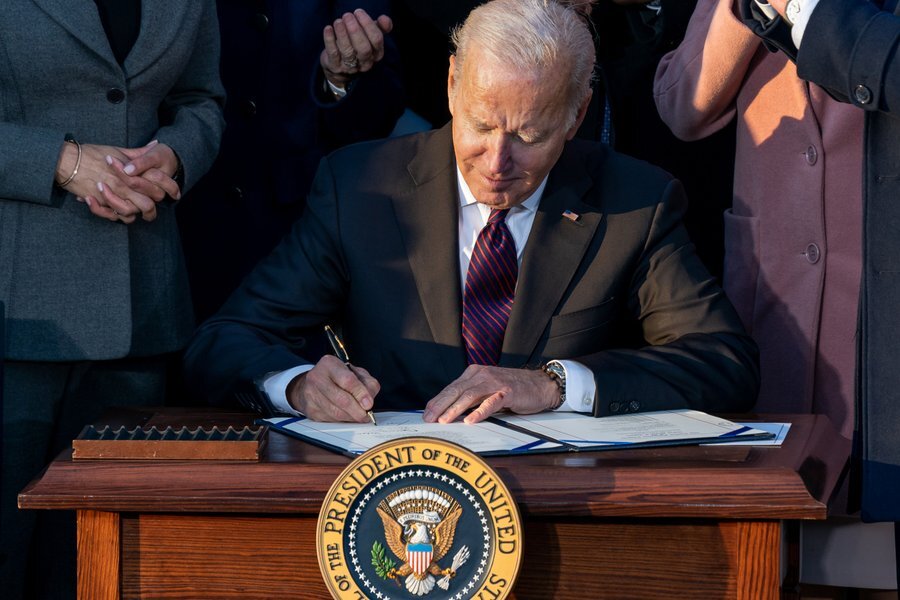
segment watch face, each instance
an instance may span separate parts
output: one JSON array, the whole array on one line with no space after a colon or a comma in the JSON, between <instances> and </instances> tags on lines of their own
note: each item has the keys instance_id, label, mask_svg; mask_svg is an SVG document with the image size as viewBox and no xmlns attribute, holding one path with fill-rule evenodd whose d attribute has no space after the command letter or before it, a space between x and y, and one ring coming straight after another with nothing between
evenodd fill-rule
<instances>
[{"instance_id":1,"label":"watch face","mask_svg":"<svg viewBox=\"0 0 900 600\"><path fill-rule=\"evenodd\" d=\"M551 372L563 383L565 382L565 369L559 363L553 362L549 362L547 365L547 370Z\"/></svg>"},{"instance_id":2,"label":"watch face","mask_svg":"<svg viewBox=\"0 0 900 600\"><path fill-rule=\"evenodd\" d=\"M799 0L789 0L787 4L785 9L786 13L786 18L791 26L795 23L799 15L801 6Z\"/></svg>"}]
</instances>

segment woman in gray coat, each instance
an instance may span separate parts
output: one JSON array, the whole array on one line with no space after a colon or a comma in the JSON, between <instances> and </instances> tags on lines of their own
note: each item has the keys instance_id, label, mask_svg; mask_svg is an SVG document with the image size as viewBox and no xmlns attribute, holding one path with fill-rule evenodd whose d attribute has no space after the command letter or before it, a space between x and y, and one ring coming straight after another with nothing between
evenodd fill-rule
<instances>
[{"instance_id":1,"label":"woman in gray coat","mask_svg":"<svg viewBox=\"0 0 900 600\"><path fill-rule=\"evenodd\" d=\"M68 446L83 424L95 418L108 405L161 403L164 397L166 355L180 349L194 326L173 205L209 167L217 151L223 126L223 94L218 72L219 40L213 0L6 0L0 13L0 299L7 311L2 446L2 496L0 502L0 586L6 599L24 596L22 585L35 516L16 510L16 495L55 453ZM60 562L36 553L42 571ZM74 546L62 552L74 557Z\"/></svg>"}]
</instances>

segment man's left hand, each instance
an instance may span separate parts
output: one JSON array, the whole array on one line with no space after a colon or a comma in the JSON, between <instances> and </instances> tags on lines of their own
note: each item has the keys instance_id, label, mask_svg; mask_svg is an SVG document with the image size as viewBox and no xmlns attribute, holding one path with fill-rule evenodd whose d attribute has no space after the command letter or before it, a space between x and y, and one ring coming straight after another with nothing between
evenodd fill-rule
<instances>
[{"instance_id":1,"label":"man's left hand","mask_svg":"<svg viewBox=\"0 0 900 600\"><path fill-rule=\"evenodd\" d=\"M504 409L521 414L530 414L544 411L555 405L559 398L559 389L556 383L540 370L515 369L490 366L470 365L460 377L445 388L427 404L423 418L427 422L452 423L466 410L475 408L463 421L470 424L482 421L492 414Z\"/></svg>"}]
</instances>

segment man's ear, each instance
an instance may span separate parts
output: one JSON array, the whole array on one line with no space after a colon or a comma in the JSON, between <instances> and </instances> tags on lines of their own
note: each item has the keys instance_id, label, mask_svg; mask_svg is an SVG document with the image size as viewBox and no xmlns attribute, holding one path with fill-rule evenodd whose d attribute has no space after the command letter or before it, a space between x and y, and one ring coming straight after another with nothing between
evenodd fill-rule
<instances>
[{"instance_id":1,"label":"man's ear","mask_svg":"<svg viewBox=\"0 0 900 600\"><path fill-rule=\"evenodd\" d=\"M453 108L453 91L455 84L455 62L456 60L455 55L450 55L449 60L448 83L447 91L448 95L449 111L452 117L454 112Z\"/></svg>"},{"instance_id":2,"label":"man's ear","mask_svg":"<svg viewBox=\"0 0 900 600\"><path fill-rule=\"evenodd\" d=\"M589 90L581 104L575 121L573 125L567 133L566 138L567 141L573 139L585 117L593 94L593 90Z\"/></svg>"}]
</instances>

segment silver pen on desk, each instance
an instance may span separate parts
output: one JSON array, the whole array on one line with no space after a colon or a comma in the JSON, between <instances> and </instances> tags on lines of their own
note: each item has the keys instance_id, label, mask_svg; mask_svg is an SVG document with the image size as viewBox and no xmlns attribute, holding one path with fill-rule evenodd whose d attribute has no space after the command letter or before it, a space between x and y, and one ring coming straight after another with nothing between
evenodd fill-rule
<instances>
[{"instance_id":1,"label":"silver pen on desk","mask_svg":"<svg viewBox=\"0 0 900 600\"><path fill-rule=\"evenodd\" d=\"M348 368L352 367L348 354L341 340L331 327L326 324L324 328L330 343L335 354ZM373 425L377 425L376 419L372 410L366 410L367 414Z\"/></svg>"}]
</instances>

